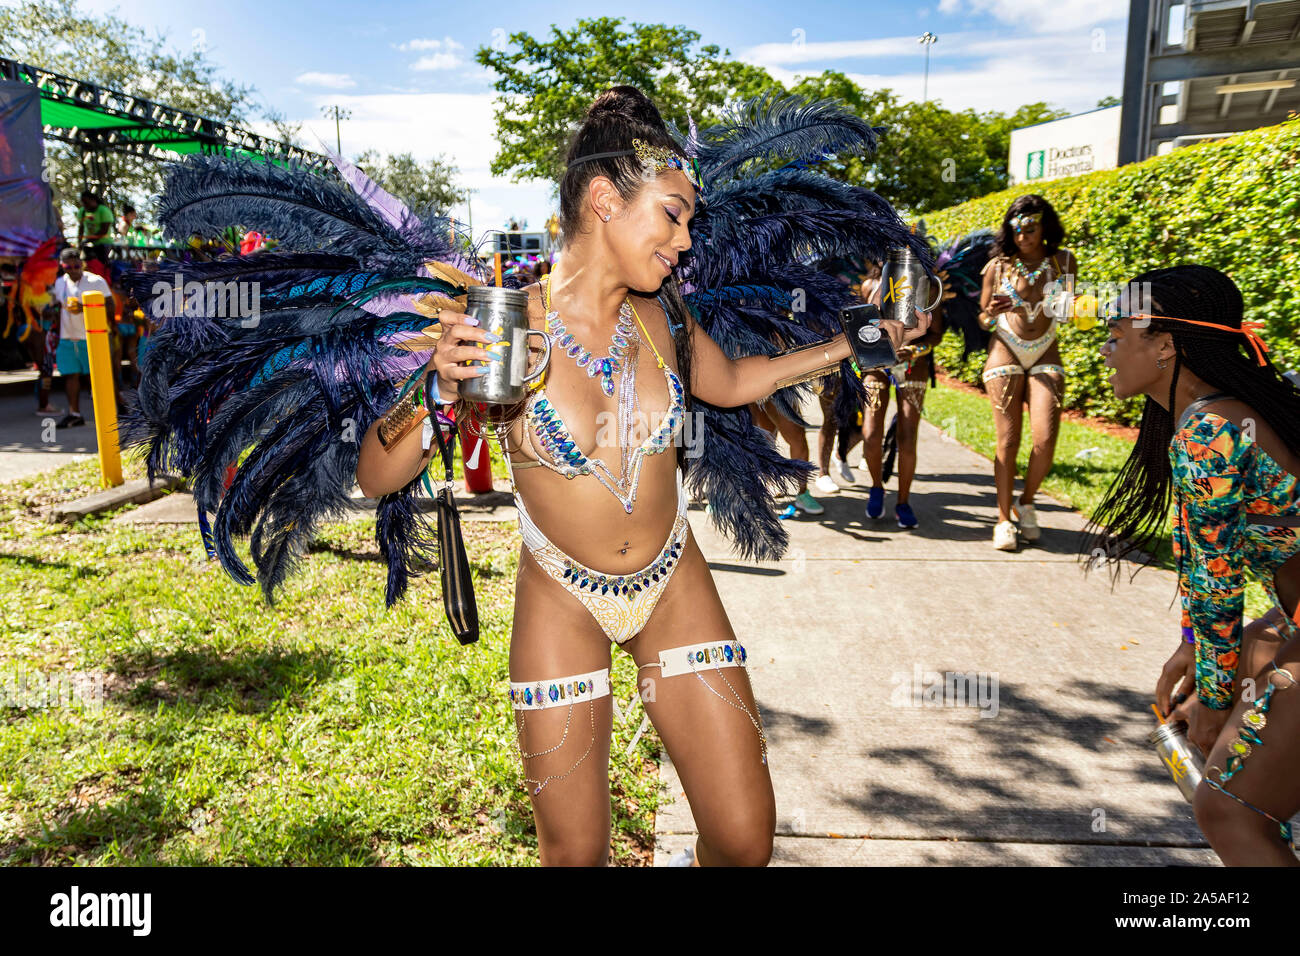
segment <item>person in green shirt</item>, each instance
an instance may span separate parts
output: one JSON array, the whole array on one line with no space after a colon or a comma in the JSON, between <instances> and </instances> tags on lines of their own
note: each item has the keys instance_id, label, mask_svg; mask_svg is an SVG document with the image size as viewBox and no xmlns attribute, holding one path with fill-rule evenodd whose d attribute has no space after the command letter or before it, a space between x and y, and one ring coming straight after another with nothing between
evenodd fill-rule
<instances>
[{"instance_id":1,"label":"person in green shirt","mask_svg":"<svg viewBox=\"0 0 1300 956\"><path fill-rule=\"evenodd\" d=\"M110 207L89 190L85 190L81 195L81 206L79 218L78 246L89 243L94 245L97 258L104 259L108 248L113 242L114 215Z\"/></svg>"}]
</instances>

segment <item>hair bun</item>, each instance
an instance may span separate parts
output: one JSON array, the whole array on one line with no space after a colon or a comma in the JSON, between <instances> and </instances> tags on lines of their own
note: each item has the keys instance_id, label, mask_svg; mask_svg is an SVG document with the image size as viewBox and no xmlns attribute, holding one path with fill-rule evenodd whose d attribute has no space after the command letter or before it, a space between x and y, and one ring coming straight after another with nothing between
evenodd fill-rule
<instances>
[{"instance_id":1,"label":"hair bun","mask_svg":"<svg viewBox=\"0 0 1300 956\"><path fill-rule=\"evenodd\" d=\"M588 122L607 116L616 116L659 129L665 128L662 117L652 101L640 90L631 86L624 85L610 88L598 95L588 110L586 118Z\"/></svg>"}]
</instances>

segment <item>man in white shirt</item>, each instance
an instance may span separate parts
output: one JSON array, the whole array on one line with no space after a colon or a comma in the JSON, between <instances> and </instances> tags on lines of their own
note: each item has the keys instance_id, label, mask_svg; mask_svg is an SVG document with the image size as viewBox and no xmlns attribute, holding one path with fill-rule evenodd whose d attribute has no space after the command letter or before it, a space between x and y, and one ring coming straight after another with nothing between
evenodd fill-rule
<instances>
[{"instance_id":1,"label":"man in white shirt","mask_svg":"<svg viewBox=\"0 0 1300 956\"><path fill-rule=\"evenodd\" d=\"M59 339L56 354L57 369L64 378L69 411L57 424L57 428L84 425L85 421L79 410L81 376L90 373L86 333L81 298L88 291L100 291L104 297L108 324L111 329L115 316L115 304L109 285L102 277L84 270L82 258L74 247L63 249L59 263L66 272L55 281L54 296L60 307Z\"/></svg>"}]
</instances>

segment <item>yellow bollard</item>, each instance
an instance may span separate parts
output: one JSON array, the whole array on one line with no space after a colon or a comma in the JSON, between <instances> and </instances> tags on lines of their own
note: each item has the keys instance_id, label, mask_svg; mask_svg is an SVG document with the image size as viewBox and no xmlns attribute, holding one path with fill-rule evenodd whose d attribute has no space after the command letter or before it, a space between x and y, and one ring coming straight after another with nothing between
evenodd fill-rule
<instances>
[{"instance_id":1,"label":"yellow bollard","mask_svg":"<svg viewBox=\"0 0 1300 956\"><path fill-rule=\"evenodd\" d=\"M90 388L93 404L101 473L101 486L107 488L123 484L118 436L117 411L112 372L112 358L103 293L89 290L82 297L83 316L86 330L90 372Z\"/></svg>"}]
</instances>

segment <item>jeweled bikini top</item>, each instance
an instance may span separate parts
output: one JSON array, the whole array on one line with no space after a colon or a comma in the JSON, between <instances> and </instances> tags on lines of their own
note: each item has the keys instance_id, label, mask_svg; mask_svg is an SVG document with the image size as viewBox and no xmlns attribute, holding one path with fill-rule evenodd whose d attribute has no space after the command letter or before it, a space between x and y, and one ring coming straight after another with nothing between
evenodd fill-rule
<instances>
[{"instance_id":1,"label":"jeweled bikini top","mask_svg":"<svg viewBox=\"0 0 1300 956\"><path fill-rule=\"evenodd\" d=\"M650 344L668 387L669 407L656 429L632 452L623 476L617 477L603 460L586 455L578 446L555 406L551 404L543 386L532 392L525 405L525 436L534 449L540 464L571 479L583 475L593 475L619 499L627 513L631 513L636 496L642 462L646 454L659 454L671 447L684 422L685 408L684 388L679 378L663 360L647 333L643 338ZM621 373L625 376L634 375L634 365L630 362ZM532 439L535 432L541 448L540 453ZM628 405L628 395L620 398L621 404ZM627 384L635 389L634 379Z\"/></svg>"}]
</instances>

